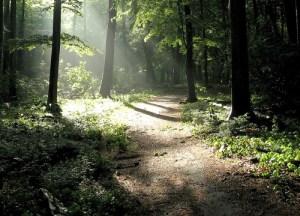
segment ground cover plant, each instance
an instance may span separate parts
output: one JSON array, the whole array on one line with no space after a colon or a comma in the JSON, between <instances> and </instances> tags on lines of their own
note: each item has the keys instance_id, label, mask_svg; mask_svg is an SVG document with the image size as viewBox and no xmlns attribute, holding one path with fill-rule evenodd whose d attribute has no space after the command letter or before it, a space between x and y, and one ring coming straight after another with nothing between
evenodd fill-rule
<instances>
[{"instance_id":1,"label":"ground cover plant","mask_svg":"<svg viewBox=\"0 0 300 216\"><path fill-rule=\"evenodd\" d=\"M112 107L106 108L106 111L96 116L91 114L88 110L94 109L95 102L78 100L74 102L66 101L64 107L73 107L78 103L86 107L86 113L80 113L71 111L64 116L55 116L45 111L45 106L41 104L31 105L22 104L10 109L1 107L1 122L0 126L1 136L0 148L1 168L1 212L6 215L52 215L56 214L67 215L113 215L122 213L137 214L138 209L134 204L134 199L129 198L113 179L115 165L111 157L121 151L125 151L129 143L126 133L126 126L109 122L109 116L113 109L119 108L120 104L116 105L111 103ZM101 103L101 99L96 102Z\"/></svg>"},{"instance_id":2,"label":"ground cover plant","mask_svg":"<svg viewBox=\"0 0 300 216\"><path fill-rule=\"evenodd\" d=\"M299 122L295 119L287 119L282 123L275 114L272 118L260 119L257 117L253 120L247 114L243 116L229 120L227 119L230 107L228 105L229 94L221 93L220 89L210 90L206 90L206 88L200 87L199 101L197 103L185 105L182 114L183 120L194 125L194 135L205 138L208 144L216 148L218 155L222 157L234 157L247 158L253 163L257 164L257 174L262 176L283 177L290 175L300 176L300 167L299 154L300 150L299 141L300 136L299 127ZM257 111L257 115L262 114Z\"/></svg>"}]
</instances>

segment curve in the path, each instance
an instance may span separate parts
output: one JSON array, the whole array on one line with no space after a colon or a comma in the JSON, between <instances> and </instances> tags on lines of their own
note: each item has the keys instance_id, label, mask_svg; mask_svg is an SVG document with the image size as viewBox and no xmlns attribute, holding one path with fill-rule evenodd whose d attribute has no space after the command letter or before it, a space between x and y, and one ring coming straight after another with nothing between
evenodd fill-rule
<instances>
[{"instance_id":1,"label":"curve in the path","mask_svg":"<svg viewBox=\"0 0 300 216\"><path fill-rule=\"evenodd\" d=\"M148 102L138 103L127 109L115 113L116 120L129 126L128 132L135 146L134 150L137 157L120 157L119 163L124 165L117 172L115 177L124 188L138 198L151 215L205 215L209 216L268 215L298 215L285 211L286 207L278 201L276 197L268 188L268 181L261 179L249 178L245 176L233 175L237 166L235 162L222 161L215 157L213 150L207 147L197 139L193 138L191 130L188 126L180 122L180 113L181 107L179 103L184 98L174 95L158 96ZM135 164L135 166L126 166L130 164Z\"/></svg>"}]
</instances>

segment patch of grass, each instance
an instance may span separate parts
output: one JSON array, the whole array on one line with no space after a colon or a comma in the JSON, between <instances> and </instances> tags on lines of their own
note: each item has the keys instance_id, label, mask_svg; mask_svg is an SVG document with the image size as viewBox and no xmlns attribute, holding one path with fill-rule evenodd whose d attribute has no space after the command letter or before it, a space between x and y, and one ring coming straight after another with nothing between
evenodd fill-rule
<instances>
[{"instance_id":1,"label":"patch of grass","mask_svg":"<svg viewBox=\"0 0 300 216\"><path fill-rule=\"evenodd\" d=\"M251 159L258 164L257 168L258 174L265 176L282 177L292 174L300 177L300 125L297 121L285 118L286 124L290 126L283 131L278 129L278 121L274 117L271 129L266 126L253 123L249 121L247 116L243 116L235 119L227 121L226 119L229 112L229 108L228 104L224 105L223 101L228 97L215 91L209 92L204 88L198 88L200 97L197 103L185 105L182 114L184 121L193 124L194 134L206 140L208 144L217 149L217 154L221 157L245 157Z\"/></svg>"},{"instance_id":2,"label":"patch of grass","mask_svg":"<svg viewBox=\"0 0 300 216\"><path fill-rule=\"evenodd\" d=\"M74 101L66 101L62 108L73 108L65 116L57 117L46 112L43 103L31 104L24 104L14 107L3 106L0 110L0 184L2 188L0 195L0 207L4 215L100 215L118 215L122 214L135 215L140 215L141 208L138 207L136 201L114 181L113 174L114 164L110 156L113 151L125 151L129 143L126 134L126 126L112 123L109 118L110 114L120 105L103 100L89 101L84 102ZM76 111L76 103L85 107ZM105 105L109 106L102 109L97 109Z\"/></svg>"}]
</instances>

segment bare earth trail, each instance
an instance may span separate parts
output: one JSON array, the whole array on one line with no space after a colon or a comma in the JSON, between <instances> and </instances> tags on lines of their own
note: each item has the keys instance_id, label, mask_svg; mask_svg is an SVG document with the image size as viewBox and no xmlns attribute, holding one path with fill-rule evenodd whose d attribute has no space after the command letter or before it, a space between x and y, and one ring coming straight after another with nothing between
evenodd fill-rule
<instances>
[{"instance_id":1,"label":"bare earth trail","mask_svg":"<svg viewBox=\"0 0 300 216\"><path fill-rule=\"evenodd\" d=\"M273 215L300 215L295 206L291 208L275 194L267 180L255 178L251 175L239 174L244 172L241 167L241 161L220 160L214 155L213 150L192 136L191 128L180 122L180 101L184 99L182 96L174 95L157 96L148 102L134 104L133 108L117 111L114 116L116 120L129 126L128 132L135 146L133 153L125 155L119 155L118 161L120 164L115 176L118 181L125 189L138 198L140 202L148 211L149 215L180 215L231 216L246 215L252 216Z\"/></svg>"}]
</instances>

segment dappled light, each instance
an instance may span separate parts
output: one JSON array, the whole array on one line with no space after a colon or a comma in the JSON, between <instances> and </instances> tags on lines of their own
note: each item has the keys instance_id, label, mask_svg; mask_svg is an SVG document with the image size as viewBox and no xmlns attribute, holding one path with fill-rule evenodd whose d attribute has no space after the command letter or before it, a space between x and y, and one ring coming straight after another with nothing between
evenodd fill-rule
<instances>
[{"instance_id":1,"label":"dappled light","mask_svg":"<svg viewBox=\"0 0 300 216\"><path fill-rule=\"evenodd\" d=\"M185 216L299 216L300 208L300 36L300 1L287 0L49 0L0 0L0 216L97 216L159 216L164 215Z\"/></svg>"}]
</instances>

